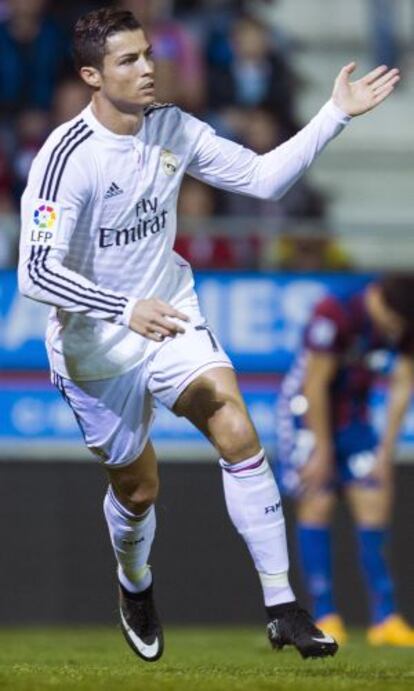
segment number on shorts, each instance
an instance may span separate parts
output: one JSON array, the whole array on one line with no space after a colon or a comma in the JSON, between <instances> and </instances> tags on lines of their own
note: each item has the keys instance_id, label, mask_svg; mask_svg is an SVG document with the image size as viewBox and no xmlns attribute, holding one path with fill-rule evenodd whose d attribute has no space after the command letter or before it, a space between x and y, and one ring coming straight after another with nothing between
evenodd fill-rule
<instances>
[{"instance_id":1,"label":"number on shorts","mask_svg":"<svg viewBox=\"0 0 414 691\"><path fill-rule=\"evenodd\" d=\"M203 325L199 325L194 328L198 331L206 331L207 334L210 340L213 350L213 351L218 352L219 348L216 340L213 334L209 328L209 327Z\"/></svg>"}]
</instances>

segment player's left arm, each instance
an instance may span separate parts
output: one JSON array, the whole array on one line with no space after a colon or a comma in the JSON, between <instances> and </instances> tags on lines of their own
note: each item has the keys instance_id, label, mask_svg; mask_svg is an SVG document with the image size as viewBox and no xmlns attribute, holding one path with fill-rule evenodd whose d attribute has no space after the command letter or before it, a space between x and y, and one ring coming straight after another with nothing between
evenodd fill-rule
<instances>
[{"instance_id":1,"label":"player's left arm","mask_svg":"<svg viewBox=\"0 0 414 691\"><path fill-rule=\"evenodd\" d=\"M414 384L414 356L405 354L399 356L391 376L389 398L387 413L386 424L378 452L378 463L380 467L380 472L389 473L391 469L395 447L402 424L410 402Z\"/></svg>"},{"instance_id":2,"label":"player's left arm","mask_svg":"<svg viewBox=\"0 0 414 691\"><path fill-rule=\"evenodd\" d=\"M358 81L351 82L349 78L357 65L350 63L341 70L335 82L331 100L323 106L319 112L301 131L284 143L264 155L259 155L229 140L219 137L209 126L200 127L201 123L197 119L187 116L186 126L190 145L193 152L187 171L192 176L216 187L243 194L263 198L276 200L283 196L302 175L331 140L341 132L352 117L368 112L380 104L391 93L399 79L398 69L389 70L384 66L377 68Z\"/></svg>"}]
</instances>

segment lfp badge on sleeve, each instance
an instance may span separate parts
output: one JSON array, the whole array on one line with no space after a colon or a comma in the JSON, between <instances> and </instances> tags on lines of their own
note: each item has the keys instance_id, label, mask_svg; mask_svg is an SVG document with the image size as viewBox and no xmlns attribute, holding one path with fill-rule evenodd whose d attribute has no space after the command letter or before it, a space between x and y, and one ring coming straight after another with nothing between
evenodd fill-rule
<instances>
[{"instance_id":1,"label":"lfp badge on sleeve","mask_svg":"<svg viewBox=\"0 0 414 691\"><path fill-rule=\"evenodd\" d=\"M54 246L57 238L57 232L59 225L61 210L58 204L40 200L35 205L32 218L32 227L30 235L30 244L35 245L41 245Z\"/></svg>"}]
</instances>

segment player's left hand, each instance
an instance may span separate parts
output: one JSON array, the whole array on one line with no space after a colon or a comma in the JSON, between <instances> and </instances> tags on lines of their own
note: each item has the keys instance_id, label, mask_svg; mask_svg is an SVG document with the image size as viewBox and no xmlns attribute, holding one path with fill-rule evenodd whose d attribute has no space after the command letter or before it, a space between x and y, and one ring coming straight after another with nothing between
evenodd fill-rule
<instances>
[{"instance_id":1,"label":"player's left hand","mask_svg":"<svg viewBox=\"0 0 414 691\"><path fill-rule=\"evenodd\" d=\"M332 452L329 450L316 448L312 453L309 459L300 471L301 491L304 495L312 495L319 492L331 483L333 476L333 467Z\"/></svg>"},{"instance_id":2,"label":"player's left hand","mask_svg":"<svg viewBox=\"0 0 414 691\"><path fill-rule=\"evenodd\" d=\"M376 461L372 470L369 474L369 478L375 481L382 486L387 486L392 482L394 465L393 462L393 456L391 451L383 447L379 447L376 452Z\"/></svg>"},{"instance_id":3,"label":"player's left hand","mask_svg":"<svg viewBox=\"0 0 414 691\"><path fill-rule=\"evenodd\" d=\"M351 116L355 116L363 114L373 109L385 100L392 92L400 79L400 73L398 68L389 69L384 65L378 67L357 81L351 82L350 77L356 68L356 63L352 62L342 68L335 82L332 97L335 104L346 113Z\"/></svg>"}]
</instances>

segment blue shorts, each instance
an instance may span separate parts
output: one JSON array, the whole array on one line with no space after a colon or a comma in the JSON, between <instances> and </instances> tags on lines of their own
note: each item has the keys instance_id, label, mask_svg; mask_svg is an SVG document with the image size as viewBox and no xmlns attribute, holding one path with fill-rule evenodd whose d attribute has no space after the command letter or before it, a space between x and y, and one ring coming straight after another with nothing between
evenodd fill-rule
<instances>
[{"instance_id":1,"label":"blue shorts","mask_svg":"<svg viewBox=\"0 0 414 691\"><path fill-rule=\"evenodd\" d=\"M314 435L305 425L303 417L294 415L290 411L289 401L279 401L277 416L277 455L275 467L275 472L281 492L286 496L295 496L300 494L301 489L300 472L311 456L315 443ZM358 482L369 486L373 483L368 477L376 462L376 450L378 446L378 437L372 426L364 420L352 420L349 425L336 430L334 434L335 468L335 476L328 489L339 490L342 486L350 482Z\"/></svg>"}]
</instances>

